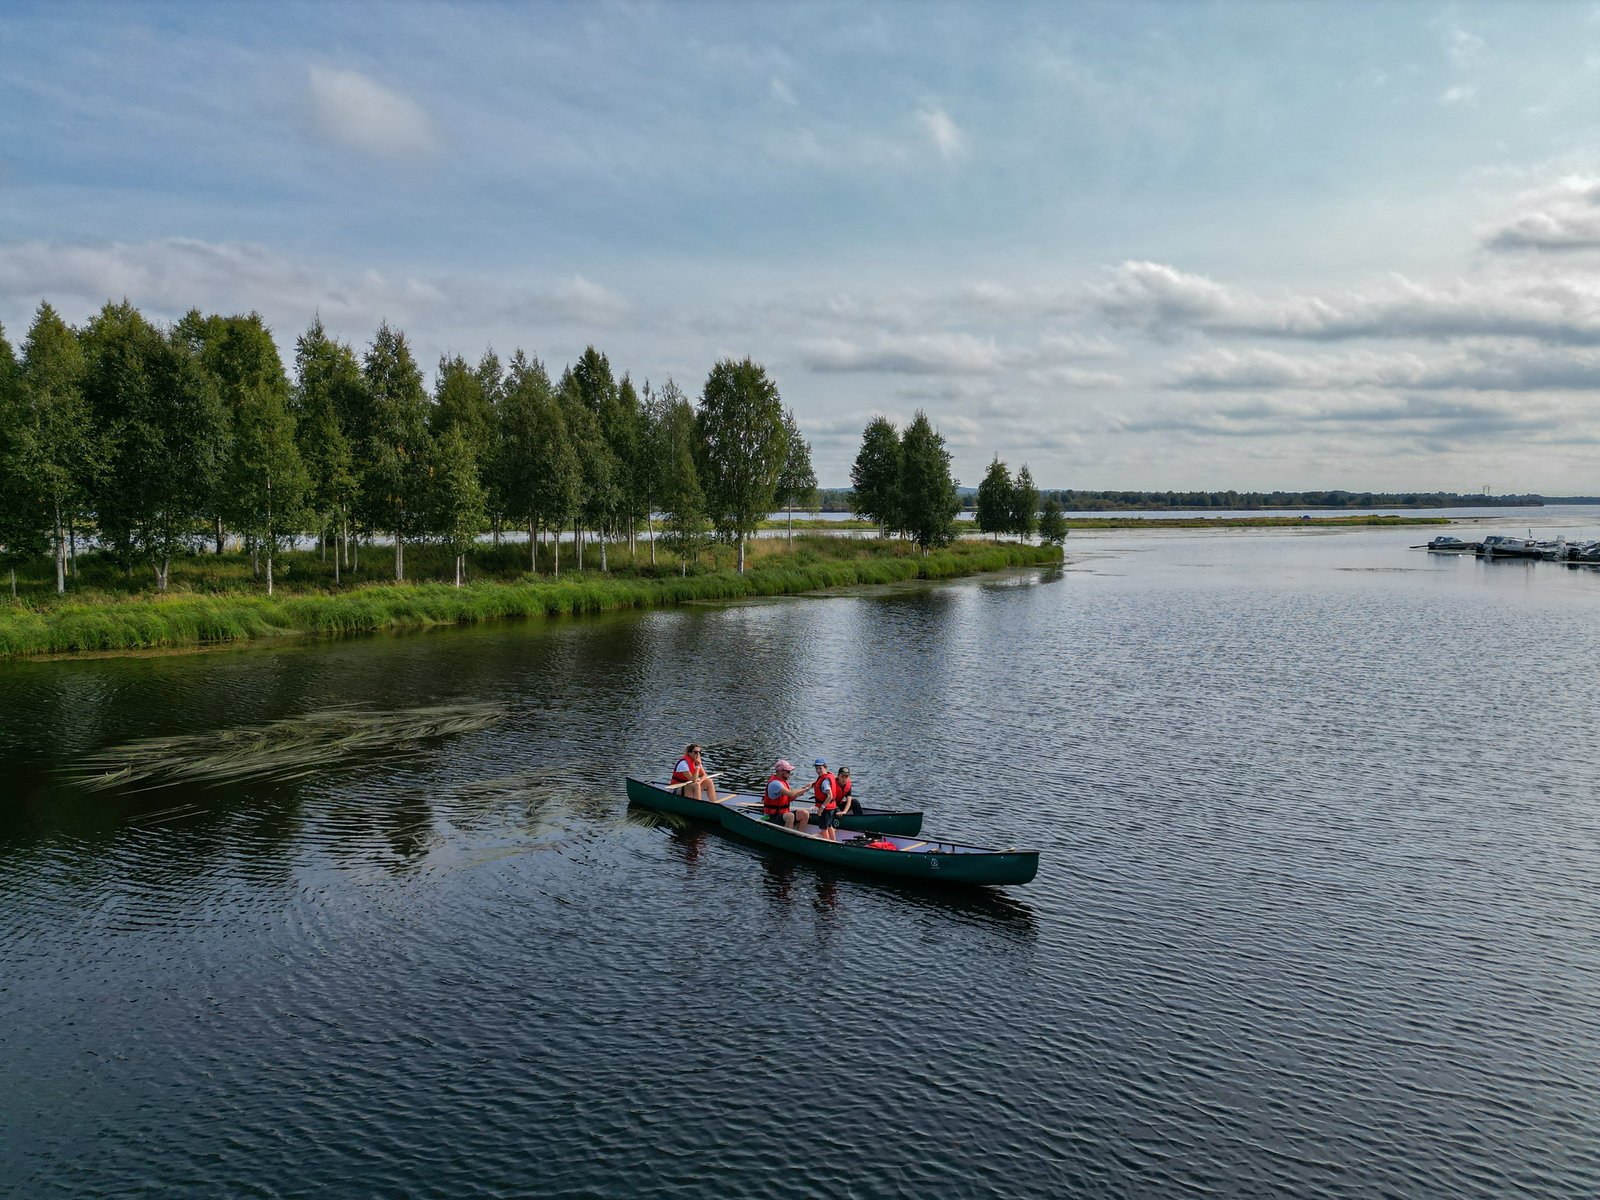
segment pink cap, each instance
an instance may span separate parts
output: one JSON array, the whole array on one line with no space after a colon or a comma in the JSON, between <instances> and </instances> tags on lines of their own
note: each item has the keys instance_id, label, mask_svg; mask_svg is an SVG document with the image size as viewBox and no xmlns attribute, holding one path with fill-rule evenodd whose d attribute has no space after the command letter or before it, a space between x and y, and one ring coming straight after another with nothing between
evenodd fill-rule
<instances>
[{"instance_id":1,"label":"pink cap","mask_svg":"<svg viewBox=\"0 0 1600 1200\"><path fill-rule=\"evenodd\" d=\"M793 765L786 759L779 759L774 767L774 774L786 771L792 772L794 769Z\"/></svg>"}]
</instances>

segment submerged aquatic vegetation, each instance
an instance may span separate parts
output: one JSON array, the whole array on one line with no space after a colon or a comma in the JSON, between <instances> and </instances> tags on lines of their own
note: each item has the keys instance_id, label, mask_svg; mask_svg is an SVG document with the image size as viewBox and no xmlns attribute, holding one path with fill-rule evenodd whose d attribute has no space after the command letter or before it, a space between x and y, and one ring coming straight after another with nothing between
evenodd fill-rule
<instances>
[{"instance_id":1,"label":"submerged aquatic vegetation","mask_svg":"<svg viewBox=\"0 0 1600 1200\"><path fill-rule=\"evenodd\" d=\"M149 788L181 784L208 786L249 781L288 781L326 770L351 756L381 752L390 755L417 750L424 741L486 728L501 719L502 709L488 704L456 704L377 712L356 706L339 706L261 724L188 735L143 739L104 749L82 760L72 771L73 778L83 787L98 789L125 787Z\"/></svg>"}]
</instances>

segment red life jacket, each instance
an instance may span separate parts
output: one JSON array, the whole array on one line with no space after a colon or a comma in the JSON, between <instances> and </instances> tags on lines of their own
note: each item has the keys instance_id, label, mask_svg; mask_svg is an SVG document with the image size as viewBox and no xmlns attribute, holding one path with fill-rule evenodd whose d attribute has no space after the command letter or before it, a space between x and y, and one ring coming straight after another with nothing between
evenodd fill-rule
<instances>
[{"instance_id":1,"label":"red life jacket","mask_svg":"<svg viewBox=\"0 0 1600 1200\"><path fill-rule=\"evenodd\" d=\"M689 762L687 758L680 758L672 774L670 782L675 783L680 783L688 781L693 777L692 772L682 770L686 766L690 766Z\"/></svg>"},{"instance_id":2,"label":"red life jacket","mask_svg":"<svg viewBox=\"0 0 1600 1200\"><path fill-rule=\"evenodd\" d=\"M769 777L767 788L763 791L762 804L763 813L767 816L783 815L789 811L792 801L786 794L783 798L772 798L770 791L772 783L776 782L784 785L787 792L787 785L779 775L775 774Z\"/></svg>"},{"instance_id":3,"label":"red life jacket","mask_svg":"<svg viewBox=\"0 0 1600 1200\"><path fill-rule=\"evenodd\" d=\"M851 797L853 789L853 781L848 778L842 780L836 779L838 799L843 802Z\"/></svg>"},{"instance_id":4,"label":"red life jacket","mask_svg":"<svg viewBox=\"0 0 1600 1200\"><path fill-rule=\"evenodd\" d=\"M827 811L837 809L838 785L836 777L830 772L825 770L823 775L819 776L813 784L812 789L815 800L822 810ZM821 786L824 782L829 783L831 795L825 799Z\"/></svg>"}]
</instances>

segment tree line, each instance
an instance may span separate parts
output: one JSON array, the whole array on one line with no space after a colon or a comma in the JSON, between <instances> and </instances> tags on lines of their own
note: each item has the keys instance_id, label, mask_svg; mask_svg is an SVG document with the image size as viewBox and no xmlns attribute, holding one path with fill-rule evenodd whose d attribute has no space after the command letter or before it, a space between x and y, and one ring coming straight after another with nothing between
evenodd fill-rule
<instances>
[{"instance_id":1,"label":"tree line","mask_svg":"<svg viewBox=\"0 0 1600 1200\"><path fill-rule=\"evenodd\" d=\"M1067 511L1173 510L1214 508L1240 510L1324 508L1335 509L1361 509L1377 507L1415 508L1527 506L1540 505L1546 501L1537 495L1494 496L1438 492L1400 493L1355 492L1342 490L1320 491L1146 491L1063 489L1044 492L1046 498L1054 498Z\"/></svg>"},{"instance_id":2,"label":"tree line","mask_svg":"<svg viewBox=\"0 0 1600 1200\"><path fill-rule=\"evenodd\" d=\"M640 526L648 528L650 562L655 564L657 536L687 563L712 537L736 545L742 572L746 539L777 504L806 504L816 488L809 446L764 368L750 359L717 361L693 403L673 380L637 387L592 345L553 382L543 363L518 349L506 362L489 350L474 364L455 354L441 357L431 395L403 332L383 322L361 355L315 320L296 340L292 377L260 315L188 315L164 328L126 302L108 303L79 329L42 302L18 353L0 328L0 562L16 563L45 556L54 559L56 590L64 593L84 539L129 571L144 561L164 591L174 555L224 549L231 534L263 566L269 594L277 551L301 538L313 538L336 569L359 569L361 549L381 537L392 542L394 579L404 581L406 544L430 540L451 548L459 587L467 551L482 535L526 531L530 571L538 571L543 540L552 573L560 573L559 538L569 530L580 569L589 544L608 570L608 546L625 542L636 557Z\"/></svg>"}]
</instances>

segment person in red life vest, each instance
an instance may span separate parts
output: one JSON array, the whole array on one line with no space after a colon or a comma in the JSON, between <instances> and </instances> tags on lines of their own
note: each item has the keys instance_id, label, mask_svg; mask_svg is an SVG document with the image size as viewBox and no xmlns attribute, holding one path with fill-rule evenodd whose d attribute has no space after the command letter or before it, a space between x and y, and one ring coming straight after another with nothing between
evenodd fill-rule
<instances>
[{"instance_id":1,"label":"person in red life vest","mask_svg":"<svg viewBox=\"0 0 1600 1200\"><path fill-rule=\"evenodd\" d=\"M836 777L829 771L825 759L817 758L814 764L816 775L812 790L815 807L812 812L812 817L824 840L837 840L834 831L838 816L838 785Z\"/></svg>"},{"instance_id":2,"label":"person in red life vest","mask_svg":"<svg viewBox=\"0 0 1600 1200\"><path fill-rule=\"evenodd\" d=\"M767 820L804 832L808 822L808 814L804 809L796 810L791 808L792 802L804 794L804 787L790 787L789 780L794 768L787 760L781 759L775 764L763 794L762 809Z\"/></svg>"},{"instance_id":3,"label":"person in red life vest","mask_svg":"<svg viewBox=\"0 0 1600 1200\"><path fill-rule=\"evenodd\" d=\"M836 779L838 792L838 815L841 817L862 815L863 810L860 804L853 796L853 786L850 769L842 766L837 773Z\"/></svg>"},{"instance_id":4,"label":"person in red life vest","mask_svg":"<svg viewBox=\"0 0 1600 1200\"><path fill-rule=\"evenodd\" d=\"M674 785L684 785L673 789L685 796L713 803L719 802L713 781L704 770L701 747L697 744L689 744L674 769L670 782Z\"/></svg>"}]
</instances>

